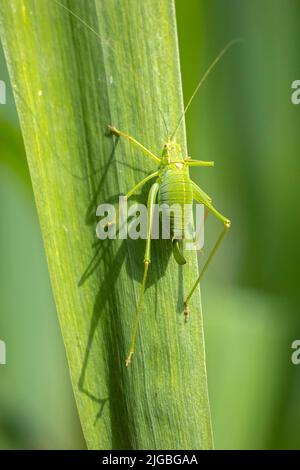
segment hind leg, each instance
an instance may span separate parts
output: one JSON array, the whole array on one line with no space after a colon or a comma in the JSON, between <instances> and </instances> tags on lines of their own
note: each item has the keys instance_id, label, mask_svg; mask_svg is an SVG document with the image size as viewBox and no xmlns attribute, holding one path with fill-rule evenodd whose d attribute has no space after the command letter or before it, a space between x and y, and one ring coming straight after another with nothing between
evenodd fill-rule
<instances>
[{"instance_id":1,"label":"hind leg","mask_svg":"<svg viewBox=\"0 0 300 470\"><path fill-rule=\"evenodd\" d=\"M225 235L230 227L231 222L214 208L210 202L208 202L207 198L203 198L203 191L193 182L193 194L195 201L199 203L204 204L208 211L213 213L218 219L222 221L223 225L223 229L217 240L206 261L200 272L198 277L189 293L186 298L184 302L184 313L187 318L189 311L189 304L190 300L196 289L203 277L207 269L219 247Z\"/></svg>"}]
</instances>

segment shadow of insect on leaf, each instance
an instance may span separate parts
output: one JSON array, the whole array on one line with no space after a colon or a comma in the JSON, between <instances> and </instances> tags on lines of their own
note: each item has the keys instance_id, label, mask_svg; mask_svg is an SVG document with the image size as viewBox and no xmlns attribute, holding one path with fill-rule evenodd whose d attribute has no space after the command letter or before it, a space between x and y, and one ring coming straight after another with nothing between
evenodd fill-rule
<instances>
[{"instance_id":1,"label":"shadow of insect on leaf","mask_svg":"<svg viewBox=\"0 0 300 470\"><path fill-rule=\"evenodd\" d=\"M95 417L94 425L101 418L106 404L110 400L110 413L114 436L118 436L120 432L120 425L130 421L129 417L122 419L126 409L124 398L122 377L124 372L123 361L119 361L124 357L124 340L127 348L129 338L116 340L120 327L119 315L123 314L122 310L116 312L118 303L112 287L112 272L113 278L117 278L125 261L128 276L140 283L143 275L143 264L145 240L130 240L122 242L120 248L113 256L109 244L115 242L108 240L104 241L96 240L92 246L94 253L87 267L78 282L80 288L98 268L101 261L107 274L99 282L100 287L95 299L90 327L85 350L85 354L78 383L78 389L93 401L99 404L99 410ZM137 168L127 162L118 161L114 160L116 147L119 139L114 139L111 153L106 164L100 168L92 168L82 176L71 171L67 166L62 155L58 154L53 143L43 131L31 107L21 95L15 90L22 105L30 114L36 127L63 170L72 177L79 180L89 180L92 197L85 214L85 223L95 230L97 221L96 212L99 195L104 184L109 170L113 162L123 165L132 169L137 173L145 173L144 168ZM101 391L90 390L85 384L86 372L96 331L107 303L110 314L105 317L102 329L110 333L105 336L108 367L108 396L101 396ZM170 244L165 241L153 240L152 245L152 264L147 283L147 288L156 283L164 275L171 252ZM134 198L138 202L146 202L150 184L143 188L142 193ZM105 201L113 203L118 202L119 193ZM160 314L156 288L155 296L156 313ZM118 439L126 439L127 432L123 428L122 436ZM130 443L124 443L124 448L130 448ZM131 308L134 312L135 305Z\"/></svg>"},{"instance_id":2,"label":"shadow of insect on leaf","mask_svg":"<svg viewBox=\"0 0 300 470\"><path fill-rule=\"evenodd\" d=\"M113 157L115 157L115 153L119 139L119 138L114 140L112 151L109 158L105 166L102 168L100 180L98 181L96 186L93 191L93 196L90 204L87 210L86 217L86 224L88 225L95 224L96 218L96 213L97 207L99 203L99 196L105 180L112 163L113 162L120 164L118 165L123 165L132 170L136 171L140 171L145 175L145 170L138 169L132 165L131 165L126 162L122 162L118 161ZM106 203L114 204L118 202L120 193L107 198L106 199ZM95 172L95 176L97 176Z\"/></svg>"},{"instance_id":3,"label":"shadow of insect on leaf","mask_svg":"<svg viewBox=\"0 0 300 470\"><path fill-rule=\"evenodd\" d=\"M49 137L43 130L36 117L31 107L27 102L24 97L20 94L16 88L14 88L14 92L18 97L18 99L22 105L28 112L32 118L35 126L38 131L43 138L44 142L46 142L51 150L51 152L59 164L62 170L64 171L73 178L82 181L92 180L99 175L104 175L104 180L106 175L108 167L111 165L114 154L115 144L112 153L107 164L103 166L97 168L93 168L88 172L81 174L76 173L67 166L64 160L64 155L60 155L55 149L53 136ZM145 174L145 170L133 166L126 162L114 160L116 161L114 162L138 172ZM101 187L99 184L99 191Z\"/></svg>"},{"instance_id":4,"label":"shadow of insect on leaf","mask_svg":"<svg viewBox=\"0 0 300 470\"><path fill-rule=\"evenodd\" d=\"M106 401L110 402L109 408L115 435L119 434L120 425L124 426L124 422L130 421L128 416L124 417L124 412L126 415L125 395L122 391L128 376L124 377L124 365L123 361L130 337L123 338L121 325L124 312L120 304L119 294L113 287L119 276L125 262L128 278L138 281L138 286L136 290L136 303L140 284L143 277L143 264L145 245L145 240L111 240L97 240L92 244L93 255L78 283L79 288L94 274L99 272L99 290L95 298L83 364L78 385L80 391L101 406L95 422L102 416ZM86 384L86 374L95 338L99 338L98 327L105 333L101 338L105 343L105 354L108 367L108 396L101 397L101 391L92 391ZM152 262L146 289L157 283L165 274L171 252L171 245L169 240L152 240ZM114 145L103 174L94 189L92 200L88 207L85 220L87 225L91 225L95 231L97 221L96 212L99 196L109 169L116 148L117 140ZM146 185L141 193L133 199L146 203L150 185ZM161 314L159 302L157 300L157 287L155 293L156 315ZM107 199L111 202L116 201L119 195ZM122 439L128 434L123 430ZM132 304L133 315L136 304ZM130 443L123 443L128 447Z\"/></svg>"},{"instance_id":5,"label":"shadow of insect on leaf","mask_svg":"<svg viewBox=\"0 0 300 470\"><path fill-rule=\"evenodd\" d=\"M92 400L100 405L100 409L96 416L94 424L101 418L106 402L110 402L109 410L110 414L112 429L112 435L115 436L119 435L120 422L124 428L124 423L128 422L128 417L124 418L126 407L123 401L122 382L120 379L122 375L122 367L118 358L120 354L119 348L122 349L119 343L113 339L119 329L116 302L113 291L111 288L111 279L108 273L99 283L100 287L95 299L89 333L85 351L85 355L78 384L79 390ZM108 396L100 398L99 393L91 391L85 384L86 373L95 337L101 322L101 328L105 333L101 339L104 342L103 347L106 353L106 357L108 378ZM99 242L97 249L98 266L102 261L106 273L110 272L113 264L114 276L118 276L124 262L126 254L126 247L123 242L112 262L108 248L109 240ZM109 311L109 315L104 315L105 311ZM128 442L123 445L129 446ZM130 434L125 432L125 436Z\"/></svg>"}]
</instances>

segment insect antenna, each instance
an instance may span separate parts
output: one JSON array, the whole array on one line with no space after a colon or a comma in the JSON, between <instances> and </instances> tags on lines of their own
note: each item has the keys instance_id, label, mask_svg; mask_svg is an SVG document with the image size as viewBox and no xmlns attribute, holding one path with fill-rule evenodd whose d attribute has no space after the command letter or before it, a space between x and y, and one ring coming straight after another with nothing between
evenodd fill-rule
<instances>
[{"instance_id":1,"label":"insect antenna","mask_svg":"<svg viewBox=\"0 0 300 470\"><path fill-rule=\"evenodd\" d=\"M181 124L183 119L193 100L199 89L206 79L210 73L214 68L226 52L235 44L241 41L240 37L235 39L231 40L220 52L210 65L200 80L193 93L184 109L184 110L178 121L178 122L171 136L171 139L173 139Z\"/></svg>"},{"instance_id":2,"label":"insect antenna","mask_svg":"<svg viewBox=\"0 0 300 470\"><path fill-rule=\"evenodd\" d=\"M55 3L64 9L75 18L80 22L98 37L102 43L103 40L99 33L95 30L85 21L78 15L73 11L70 9L65 5L58 0L54 0Z\"/></svg>"},{"instance_id":3,"label":"insect antenna","mask_svg":"<svg viewBox=\"0 0 300 470\"><path fill-rule=\"evenodd\" d=\"M167 139L171 136L170 135L166 121L165 117L163 113L159 107L158 109L163 121L166 133L166 140L169 140Z\"/></svg>"},{"instance_id":4,"label":"insect antenna","mask_svg":"<svg viewBox=\"0 0 300 470\"><path fill-rule=\"evenodd\" d=\"M91 32L94 33L96 37L100 40L102 44L105 42L103 38L95 29L82 18L72 10L58 0L53 0L57 5L61 7L72 16L76 19L83 25ZM164 115L158 105L157 107L163 120L165 129L167 134L167 138L171 137L170 136L170 134ZM110 48L114 51L114 49L110 44ZM134 71L132 71L135 78L136 78Z\"/></svg>"}]
</instances>

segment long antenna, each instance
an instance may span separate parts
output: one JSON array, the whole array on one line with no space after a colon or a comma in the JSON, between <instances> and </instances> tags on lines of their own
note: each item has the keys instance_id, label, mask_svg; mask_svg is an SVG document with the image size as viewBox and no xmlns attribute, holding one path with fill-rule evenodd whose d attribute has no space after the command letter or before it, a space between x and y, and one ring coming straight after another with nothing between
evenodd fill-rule
<instances>
[{"instance_id":1,"label":"long antenna","mask_svg":"<svg viewBox=\"0 0 300 470\"><path fill-rule=\"evenodd\" d=\"M95 30L85 21L78 15L73 11L70 9L65 5L58 0L54 0L54 2L65 10L80 22L87 28L96 35L101 42L103 42L103 40L99 33Z\"/></svg>"},{"instance_id":2,"label":"long antenna","mask_svg":"<svg viewBox=\"0 0 300 470\"><path fill-rule=\"evenodd\" d=\"M166 138L168 139L170 134L169 133L168 127L166 121L165 117L163 113L159 107L158 109L160 114L163 121L163 122L167 136L166 134Z\"/></svg>"},{"instance_id":3,"label":"long antenna","mask_svg":"<svg viewBox=\"0 0 300 470\"><path fill-rule=\"evenodd\" d=\"M174 137L183 119L193 100L199 89L206 79L210 73L226 52L235 44L241 41L241 39L237 38L232 40L221 50L221 51L213 61L208 68L200 80L194 91L187 104L181 116L180 117L175 129L171 136L171 140Z\"/></svg>"}]
</instances>

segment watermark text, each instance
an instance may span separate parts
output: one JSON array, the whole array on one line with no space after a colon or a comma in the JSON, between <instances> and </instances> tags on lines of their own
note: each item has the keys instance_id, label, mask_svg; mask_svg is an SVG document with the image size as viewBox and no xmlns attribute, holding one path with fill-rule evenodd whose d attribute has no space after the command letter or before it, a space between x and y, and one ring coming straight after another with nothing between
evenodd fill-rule
<instances>
[{"instance_id":1,"label":"watermark text","mask_svg":"<svg viewBox=\"0 0 300 470\"><path fill-rule=\"evenodd\" d=\"M296 80L292 82L291 86L292 90L294 90L291 95L291 102L295 105L299 105L300 103L300 80Z\"/></svg>"},{"instance_id":2,"label":"watermark text","mask_svg":"<svg viewBox=\"0 0 300 470\"><path fill-rule=\"evenodd\" d=\"M2 105L6 104L6 85L4 81L2 80L0 80L0 105Z\"/></svg>"},{"instance_id":3,"label":"watermark text","mask_svg":"<svg viewBox=\"0 0 300 470\"><path fill-rule=\"evenodd\" d=\"M6 363L6 345L4 341L2 340L0 340L0 365L5 365Z\"/></svg>"},{"instance_id":4,"label":"watermark text","mask_svg":"<svg viewBox=\"0 0 300 470\"><path fill-rule=\"evenodd\" d=\"M291 356L291 362L295 365L299 365L300 363L300 340L294 340L291 345L291 348L294 349L294 350Z\"/></svg>"},{"instance_id":5,"label":"watermark text","mask_svg":"<svg viewBox=\"0 0 300 470\"><path fill-rule=\"evenodd\" d=\"M195 204L195 225L193 221L193 204L153 204L150 209L146 205L135 203L128 207L127 198L121 195L119 199L119 204L117 210L112 204L102 204L97 207L96 215L101 218L96 227L96 234L98 238L102 240L109 239L119 239L123 240L129 238L134 240L151 238L152 239L169 239L184 240L186 250L200 250L204 245L204 208L203 204Z\"/></svg>"}]
</instances>

